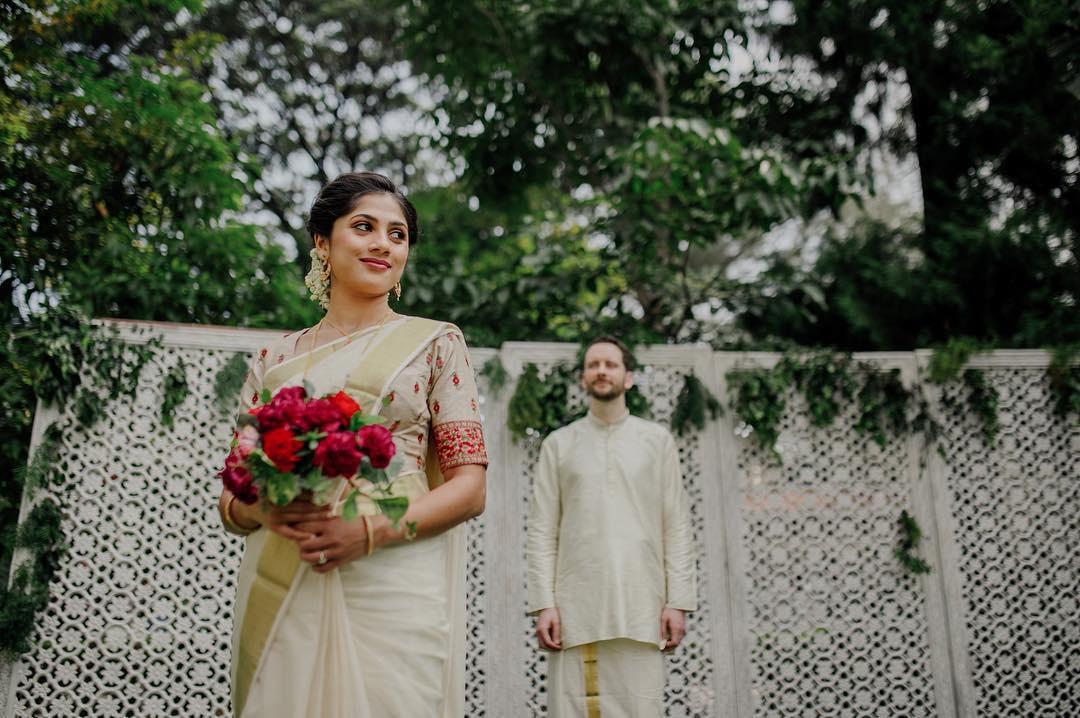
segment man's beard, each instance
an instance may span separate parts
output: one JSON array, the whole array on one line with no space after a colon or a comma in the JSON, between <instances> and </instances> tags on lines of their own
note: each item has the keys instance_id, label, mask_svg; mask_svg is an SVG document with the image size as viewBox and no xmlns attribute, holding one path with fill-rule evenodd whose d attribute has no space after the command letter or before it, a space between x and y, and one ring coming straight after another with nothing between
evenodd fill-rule
<instances>
[{"instance_id":1,"label":"man's beard","mask_svg":"<svg viewBox=\"0 0 1080 718\"><path fill-rule=\"evenodd\" d=\"M591 397L601 401L611 401L616 399L624 393L625 389L620 385L610 381L606 383L611 387L606 390L597 390L595 386L596 381L586 386L586 393Z\"/></svg>"}]
</instances>

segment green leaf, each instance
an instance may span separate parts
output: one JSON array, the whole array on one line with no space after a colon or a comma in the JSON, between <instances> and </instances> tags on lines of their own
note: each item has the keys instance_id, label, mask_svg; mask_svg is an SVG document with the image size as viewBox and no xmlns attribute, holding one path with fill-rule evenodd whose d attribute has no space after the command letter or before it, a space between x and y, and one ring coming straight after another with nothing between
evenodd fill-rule
<instances>
[{"instance_id":1,"label":"green leaf","mask_svg":"<svg viewBox=\"0 0 1080 718\"><path fill-rule=\"evenodd\" d=\"M268 477L267 486L268 497L272 503L281 506L288 504L301 492L295 475L275 471Z\"/></svg>"},{"instance_id":2,"label":"green leaf","mask_svg":"<svg viewBox=\"0 0 1080 718\"><path fill-rule=\"evenodd\" d=\"M395 528L397 528L399 520L405 515L409 505L409 499L406 497L395 497L383 497L373 499L381 512L388 517Z\"/></svg>"},{"instance_id":3,"label":"green leaf","mask_svg":"<svg viewBox=\"0 0 1080 718\"><path fill-rule=\"evenodd\" d=\"M270 390L264 387L259 394L260 404L267 404L271 402L272 396Z\"/></svg>"},{"instance_id":4,"label":"green leaf","mask_svg":"<svg viewBox=\"0 0 1080 718\"><path fill-rule=\"evenodd\" d=\"M342 507L342 518L347 521L351 521L357 517L358 513L358 506L357 501L359 494L359 492L353 489L348 495Z\"/></svg>"},{"instance_id":5,"label":"green leaf","mask_svg":"<svg viewBox=\"0 0 1080 718\"><path fill-rule=\"evenodd\" d=\"M349 430L356 431L364 426L386 423L386 419L380 416L363 414L358 412L351 417L349 425Z\"/></svg>"}]
</instances>

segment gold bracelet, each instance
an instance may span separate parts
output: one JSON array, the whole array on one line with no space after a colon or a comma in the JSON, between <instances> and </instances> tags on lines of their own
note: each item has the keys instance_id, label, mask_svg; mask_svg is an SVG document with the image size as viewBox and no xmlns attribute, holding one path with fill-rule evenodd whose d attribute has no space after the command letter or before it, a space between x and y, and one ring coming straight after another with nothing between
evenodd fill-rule
<instances>
[{"instance_id":1,"label":"gold bracelet","mask_svg":"<svg viewBox=\"0 0 1080 718\"><path fill-rule=\"evenodd\" d=\"M367 535L367 549L366 556L371 556L375 549L371 518L368 514L363 514L362 517L365 524Z\"/></svg>"},{"instance_id":2,"label":"gold bracelet","mask_svg":"<svg viewBox=\"0 0 1080 718\"><path fill-rule=\"evenodd\" d=\"M246 528L239 524L235 519L232 512L232 506L237 497L232 493L227 501L222 517L227 531L242 536L246 536L254 532L259 527L251 528Z\"/></svg>"}]
</instances>

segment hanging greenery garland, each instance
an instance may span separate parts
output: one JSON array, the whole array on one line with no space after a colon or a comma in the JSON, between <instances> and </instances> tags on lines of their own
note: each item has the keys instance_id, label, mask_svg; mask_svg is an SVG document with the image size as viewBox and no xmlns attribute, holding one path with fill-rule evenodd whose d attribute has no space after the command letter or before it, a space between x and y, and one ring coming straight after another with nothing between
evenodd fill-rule
<instances>
[{"instance_id":1,"label":"hanging greenery garland","mask_svg":"<svg viewBox=\"0 0 1080 718\"><path fill-rule=\"evenodd\" d=\"M176 409L190 394L186 376L186 366L182 359L178 359L176 364L172 366L165 376L163 384L163 396L160 410L161 424L172 430L174 423L174 413Z\"/></svg>"},{"instance_id":2,"label":"hanging greenery garland","mask_svg":"<svg viewBox=\"0 0 1080 718\"><path fill-rule=\"evenodd\" d=\"M677 397L671 418L671 425L674 432L681 437L694 430L703 430L708 420L715 420L724 413L720 402L691 371L684 375L683 385Z\"/></svg>"},{"instance_id":3,"label":"hanging greenery garland","mask_svg":"<svg viewBox=\"0 0 1080 718\"><path fill-rule=\"evenodd\" d=\"M249 369L250 355L238 352L232 354L222 367L216 373L213 387L215 404L220 412L227 414L236 408L237 397L241 391Z\"/></svg>"},{"instance_id":4,"label":"hanging greenery garland","mask_svg":"<svg viewBox=\"0 0 1080 718\"><path fill-rule=\"evenodd\" d=\"M1064 418L1070 413L1076 415L1080 421L1080 364L1077 363L1080 358L1080 342L1072 344L1063 345L1053 349L1050 363L1047 370L1047 375L1054 400L1054 412L1059 416Z\"/></svg>"},{"instance_id":5,"label":"hanging greenery garland","mask_svg":"<svg viewBox=\"0 0 1080 718\"><path fill-rule=\"evenodd\" d=\"M493 397L497 398L501 391L509 382L510 378L509 374L504 367L498 354L496 354L489 359L483 366L480 371L480 375L486 379L487 388Z\"/></svg>"},{"instance_id":6,"label":"hanging greenery garland","mask_svg":"<svg viewBox=\"0 0 1080 718\"><path fill-rule=\"evenodd\" d=\"M921 529L916 521L907 511L903 509L898 521L901 531L901 537L900 544L894 553L897 559L907 570L916 575L929 574L932 570L929 564L914 553L922 539Z\"/></svg>"}]
</instances>

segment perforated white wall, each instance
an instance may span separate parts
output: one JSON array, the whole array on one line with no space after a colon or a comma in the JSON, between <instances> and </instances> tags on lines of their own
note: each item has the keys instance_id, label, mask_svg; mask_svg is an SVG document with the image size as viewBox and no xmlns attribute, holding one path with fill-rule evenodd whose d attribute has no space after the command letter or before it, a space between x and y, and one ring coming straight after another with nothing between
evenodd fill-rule
<instances>
[{"instance_id":1,"label":"perforated white wall","mask_svg":"<svg viewBox=\"0 0 1080 718\"><path fill-rule=\"evenodd\" d=\"M1080 428L1052 416L1044 376L1046 356L1038 352L999 352L982 363L1001 395L1001 433L995 447L985 447L972 421L941 411L951 456L921 466L919 438L895 440L883 448L849 431L849 416L827 430L810 427L798 399L792 396L781 433L782 467L773 466L729 415L678 442L698 548L701 609L690 617L687 642L668 662L668 716L1071 716L1080 714ZM1 714L9 716L229 716L227 674L231 608L239 543L217 526L214 477L230 434L230 413L213 405L213 378L231 355L259 347L267 333L161 325L165 343L145 370L137 399L111 401L106 419L91 431L76 430L64 438L59 464L66 481L49 490L64 508L69 549L35 636L35 647L15 665ZM524 537L536 442L515 445L503 427L510 386L496 396L481 381L482 407L491 462L487 512L468 526L467 715L506 718L545 715L544 664L525 610ZM639 352L639 381L659 421L667 422L685 373L692 370L722 397L726 371L738 363L775 361L771 355L738 356L686 348L655 348ZM920 552L935 568L928 578L903 572L893 556L901 509L914 513L927 535ZM193 393L179 409L173 431L159 427L160 378L182 358ZM512 374L531 361L545 369L575 354L568 345L506 344L499 355ZM912 377L925 354L868 357ZM474 365L480 367L495 352L474 348Z\"/></svg>"}]
</instances>

